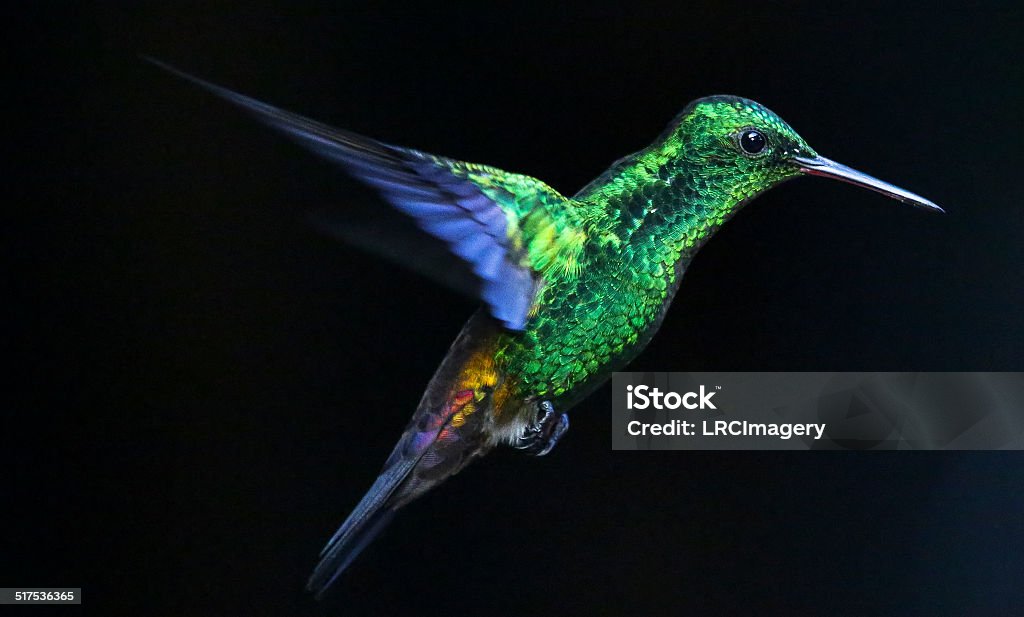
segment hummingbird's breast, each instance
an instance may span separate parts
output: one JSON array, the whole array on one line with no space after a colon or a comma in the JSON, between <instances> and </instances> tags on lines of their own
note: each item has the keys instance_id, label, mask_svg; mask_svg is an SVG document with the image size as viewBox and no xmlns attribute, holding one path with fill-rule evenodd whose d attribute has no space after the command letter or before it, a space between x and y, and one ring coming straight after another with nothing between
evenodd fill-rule
<instances>
[{"instance_id":1,"label":"hummingbird's breast","mask_svg":"<svg viewBox=\"0 0 1024 617\"><path fill-rule=\"evenodd\" d=\"M647 344L657 329L676 290L685 264L677 255L643 246L619 246L609 245L592 250L578 278L549 280L539 297L537 310L522 333L504 335L498 345L497 360L516 383L521 396L550 399L564 410L576 403L637 355Z\"/></svg>"}]
</instances>

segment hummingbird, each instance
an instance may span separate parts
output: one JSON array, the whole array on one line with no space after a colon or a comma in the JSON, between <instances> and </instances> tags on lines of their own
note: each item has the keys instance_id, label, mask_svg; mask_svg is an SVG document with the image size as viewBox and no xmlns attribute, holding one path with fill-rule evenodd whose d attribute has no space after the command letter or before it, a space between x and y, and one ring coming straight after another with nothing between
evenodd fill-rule
<instances>
[{"instance_id":1,"label":"hummingbird","mask_svg":"<svg viewBox=\"0 0 1024 617\"><path fill-rule=\"evenodd\" d=\"M496 447L512 447L540 457L549 453L569 428L568 411L639 354L659 328L693 256L727 220L758 195L786 181L803 176L831 178L876 191L898 201L935 212L944 211L932 201L821 156L781 118L757 101L719 94L691 101L649 146L614 162L606 171L570 197L562 194L536 178L377 141L291 113L206 81L151 58L145 59L240 107L373 188L390 206L407 215L472 270L481 307L465 324L430 381L407 426L370 489L325 546L306 587L320 598L398 511Z\"/></svg>"}]
</instances>

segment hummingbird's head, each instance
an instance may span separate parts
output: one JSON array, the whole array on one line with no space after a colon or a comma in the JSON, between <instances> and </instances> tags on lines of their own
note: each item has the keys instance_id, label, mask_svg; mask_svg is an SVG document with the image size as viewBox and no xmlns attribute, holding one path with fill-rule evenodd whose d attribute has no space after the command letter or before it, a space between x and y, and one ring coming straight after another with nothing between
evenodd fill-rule
<instances>
[{"instance_id":1,"label":"hummingbird's head","mask_svg":"<svg viewBox=\"0 0 1024 617\"><path fill-rule=\"evenodd\" d=\"M698 193L707 192L726 197L734 204L741 204L784 181L802 175L815 175L833 178L873 190L903 202L942 212L939 206L919 196L820 156L780 117L759 103L740 97L719 95L699 99L691 103L670 126L661 140L663 155L700 171L687 188Z\"/></svg>"}]
</instances>

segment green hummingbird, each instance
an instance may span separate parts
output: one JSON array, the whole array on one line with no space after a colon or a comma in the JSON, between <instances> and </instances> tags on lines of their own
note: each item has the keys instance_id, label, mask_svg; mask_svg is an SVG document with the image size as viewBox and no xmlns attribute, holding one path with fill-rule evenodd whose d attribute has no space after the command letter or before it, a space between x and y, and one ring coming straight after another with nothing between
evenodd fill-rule
<instances>
[{"instance_id":1,"label":"green hummingbird","mask_svg":"<svg viewBox=\"0 0 1024 617\"><path fill-rule=\"evenodd\" d=\"M184 73L157 60L148 60L243 108L376 189L387 203L411 217L424 231L441 240L473 270L482 307L468 321L436 371L408 425L372 487L326 545L307 588L322 595L397 511L497 446L511 446L538 456L548 454L569 427L567 411L634 358L658 330L693 255L729 218L758 195L790 179L805 175L829 177L873 190L905 203L942 213L934 202L818 155L784 120L761 104L745 98L720 95L697 99L683 109L652 144L613 163L609 169L569 198L536 178L379 142L290 113Z\"/></svg>"}]
</instances>

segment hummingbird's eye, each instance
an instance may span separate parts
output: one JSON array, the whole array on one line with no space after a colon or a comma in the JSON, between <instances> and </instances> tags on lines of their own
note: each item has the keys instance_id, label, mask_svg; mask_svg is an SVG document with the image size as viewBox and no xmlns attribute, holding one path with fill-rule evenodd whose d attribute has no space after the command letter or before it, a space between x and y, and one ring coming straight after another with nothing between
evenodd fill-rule
<instances>
[{"instance_id":1,"label":"hummingbird's eye","mask_svg":"<svg viewBox=\"0 0 1024 617\"><path fill-rule=\"evenodd\" d=\"M739 134L738 139L738 143L743 152L750 155L756 155L761 153L767 147L767 140L761 132L754 129L744 129Z\"/></svg>"}]
</instances>

